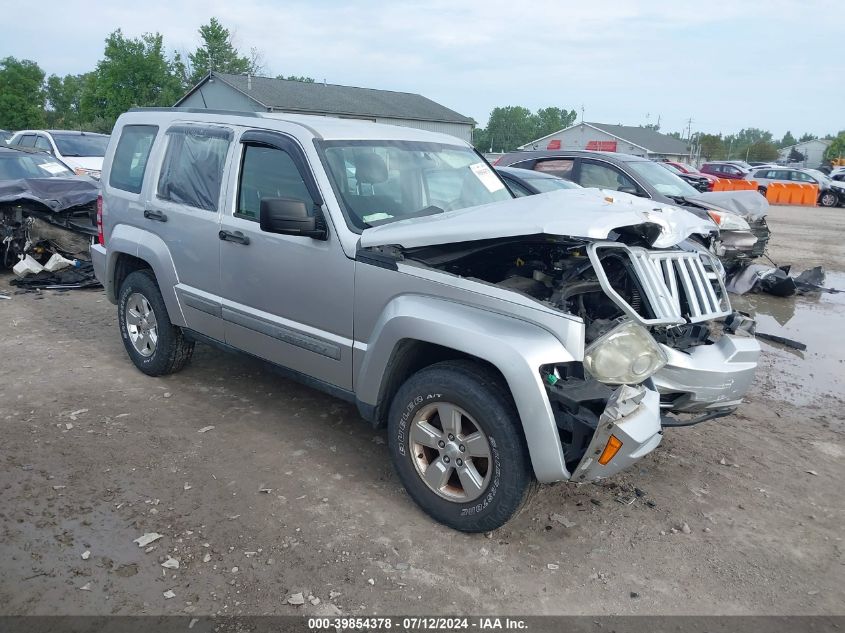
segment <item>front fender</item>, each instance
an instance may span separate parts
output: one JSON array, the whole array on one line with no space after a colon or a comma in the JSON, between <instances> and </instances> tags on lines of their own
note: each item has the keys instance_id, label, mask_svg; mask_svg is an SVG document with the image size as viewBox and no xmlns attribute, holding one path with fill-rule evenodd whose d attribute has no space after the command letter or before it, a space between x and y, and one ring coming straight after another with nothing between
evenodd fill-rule
<instances>
[{"instance_id":1,"label":"front fender","mask_svg":"<svg viewBox=\"0 0 845 633\"><path fill-rule=\"evenodd\" d=\"M155 275L172 323L178 326L186 326L186 322L174 288L179 282L177 271L167 244L159 236L130 225L118 224L112 230L107 243L104 280L101 279L110 300L115 302L119 291L114 285L115 269L120 254L128 254L143 260L149 264Z\"/></svg>"},{"instance_id":2,"label":"front fender","mask_svg":"<svg viewBox=\"0 0 845 633\"><path fill-rule=\"evenodd\" d=\"M394 299L386 306L374 328L355 382L356 396L362 401L371 405L377 404L387 365L397 344L408 339L440 345L489 362L503 374L517 407L536 477L542 484L569 479L554 416L539 370L542 365L575 361L572 355L552 333L534 324L515 318L430 296L404 295ZM561 328L584 328L581 323L561 318Z\"/></svg>"}]
</instances>

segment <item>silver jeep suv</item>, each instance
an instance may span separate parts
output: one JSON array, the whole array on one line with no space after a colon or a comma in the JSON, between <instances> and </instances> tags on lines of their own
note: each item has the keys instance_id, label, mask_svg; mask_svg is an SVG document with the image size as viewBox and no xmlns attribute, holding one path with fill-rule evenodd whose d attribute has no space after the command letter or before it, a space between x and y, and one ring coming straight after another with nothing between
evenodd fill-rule
<instances>
[{"instance_id":1,"label":"silver jeep suv","mask_svg":"<svg viewBox=\"0 0 845 633\"><path fill-rule=\"evenodd\" d=\"M570 190L517 199L472 147L450 136L400 127L321 117L166 109L131 111L117 121L105 159L98 213L99 245L92 248L95 269L119 315L119 327L127 353L138 369L154 377L182 369L198 340L265 359L313 386L355 403L364 418L389 430L389 449L399 476L414 500L432 517L460 531L486 531L499 527L518 511L536 482L590 481L610 476L640 460L659 444L668 411L698 412L698 420L726 414L738 405L753 376L759 351L748 320L732 313L720 276L708 254L676 247L690 234L713 229L685 211L616 192Z\"/></svg>"}]
</instances>

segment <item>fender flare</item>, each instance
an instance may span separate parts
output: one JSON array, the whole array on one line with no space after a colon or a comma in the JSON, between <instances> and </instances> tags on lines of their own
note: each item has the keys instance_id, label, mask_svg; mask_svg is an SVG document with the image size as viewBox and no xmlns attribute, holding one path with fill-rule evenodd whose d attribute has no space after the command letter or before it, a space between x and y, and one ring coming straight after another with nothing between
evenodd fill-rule
<instances>
[{"instance_id":1,"label":"fender flare","mask_svg":"<svg viewBox=\"0 0 845 633\"><path fill-rule=\"evenodd\" d=\"M567 362L576 360L555 335L540 326L517 318L430 296L403 295L394 299L386 306L374 328L355 382L355 391L359 400L370 405L377 405L388 364L395 348L404 340L415 340L442 346L488 362L497 368L505 378L517 409L537 480L546 483L568 479L570 475L566 467L555 419L539 369L542 365Z\"/></svg>"},{"instance_id":2,"label":"fender flare","mask_svg":"<svg viewBox=\"0 0 845 633\"><path fill-rule=\"evenodd\" d=\"M116 302L118 290L114 285L115 268L120 254L128 254L147 262L154 273L171 321L175 326L187 326L175 289L179 281L177 272L168 246L159 236L127 224L118 224L113 228L108 241L108 255L106 265L106 291L108 296Z\"/></svg>"}]
</instances>

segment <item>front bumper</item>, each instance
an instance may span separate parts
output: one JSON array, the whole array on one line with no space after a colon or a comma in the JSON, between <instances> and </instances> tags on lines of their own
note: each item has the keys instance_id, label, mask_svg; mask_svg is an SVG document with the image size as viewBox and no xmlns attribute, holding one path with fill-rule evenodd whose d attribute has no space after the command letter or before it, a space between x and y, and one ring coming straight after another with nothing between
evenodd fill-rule
<instances>
[{"instance_id":1,"label":"front bumper","mask_svg":"<svg viewBox=\"0 0 845 633\"><path fill-rule=\"evenodd\" d=\"M668 358L668 364L654 375L652 380L660 395L660 402L663 409L681 413L696 413L737 408L753 382L760 352L759 342L753 337L724 333L715 343L708 345L699 345L687 351L679 351L664 345L663 348Z\"/></svg>"},{"instance_id":2,"label":"front bumper","mask_svg":"<svg viewBox=\"0 0 845 633\"><path fill-rule=\"evenodd\" d=\"M572 474L571 481L580 482L593 481L611 476L631 466L657 447L662 439L662 433L658 393L642 386L633 386L623 385L614 391L600 417L595 432L585 453ZM621 448L606 464L600 464L599 459L611 436L622 442Z\"/></svg>"}]
</instances>

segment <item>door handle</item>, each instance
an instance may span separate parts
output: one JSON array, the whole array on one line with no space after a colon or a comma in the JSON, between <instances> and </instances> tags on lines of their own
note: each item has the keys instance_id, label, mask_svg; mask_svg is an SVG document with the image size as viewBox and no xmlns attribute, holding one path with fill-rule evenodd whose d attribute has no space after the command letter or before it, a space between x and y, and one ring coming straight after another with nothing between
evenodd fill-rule
<instances>
[{"instance_id":1,"label":"door handle","mask_svg":"<svg viewBox=\"0 0 845 633\"><path fill-rule=\"evenodd\" d=\"M167 216L163 212L155 210L144 210L143 214L145 218L156 221L163 222L167 222Z\"/></svg>"},{"instance_id":2,"label":"door handle","mask_svg":"<svg viewBox=\"0 0 845 633\"><path fill-rule=\"evenodd\" d=\"M249 238L240 231L232 231L220 230L218 234L220 240L233 242L238 243L244 245L248 245L250 242Z\"/></svg>"}]
</instances>

